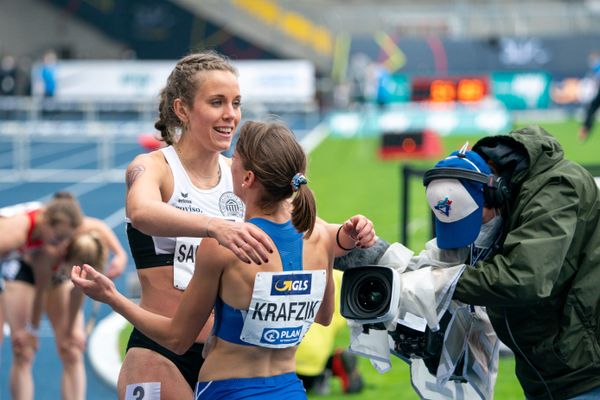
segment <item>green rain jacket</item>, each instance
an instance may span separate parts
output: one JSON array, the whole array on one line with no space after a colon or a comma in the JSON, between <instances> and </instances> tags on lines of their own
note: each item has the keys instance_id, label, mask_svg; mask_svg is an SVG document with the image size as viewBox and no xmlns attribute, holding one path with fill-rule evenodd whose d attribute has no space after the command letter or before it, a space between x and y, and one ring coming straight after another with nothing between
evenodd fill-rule
<instances>
[{"instance_id":1,"label":"green rain jacket","mask_svg":"<svg viewBox=\"0 0 600 400\"><path fill-rule=\"evenodd\" d=\"M600 385L600 201L599 192L593 177L581 166L564 158L562 149L556 139L539 127L527 127L502 136L486 137L475 144L474 151L480 143L489 145L498 142L522 144L528 156L528 167L515 173L511 178L511 197L505 239L496 253L466 270L458 281L454 297L469 304L486 306L493 326L500 339L515 353L516 373L528 399L547 399L549 390L555 400L569 398Z\"/></svg>"}]
</instances>

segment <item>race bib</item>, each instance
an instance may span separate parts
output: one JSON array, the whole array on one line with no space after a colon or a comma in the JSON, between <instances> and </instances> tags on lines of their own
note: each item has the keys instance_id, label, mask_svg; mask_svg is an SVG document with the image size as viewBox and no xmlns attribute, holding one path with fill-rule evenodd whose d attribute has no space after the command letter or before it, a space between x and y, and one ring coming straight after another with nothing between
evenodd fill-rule
<instances>
[{"instance_id":1,"label":"race bib","mask_svg":"<svg viewBox=\"0 0 600 400\"><path fill-rule=\"evenodd\" d=\"M161 382L145 382L143 383L138 383L130 384L126 386L125 400L160 400L160 396Z\"/></svg>"},{"instance_id":2,"label":"race bib","mask_svg":"<svg viewBox=\"0 0 600 400\"><path fill-rule=\"evenodd\" d=\"M251 302L245 317L240 339L254 345L270 348L286 348L299 344L313 322L323 299L326 283L326 270L313 270L311 271L279 272L259 272L256 276Z\"/></svg>"},{"instance_id":3,"label":"race bib","mask_svg":"<svg viewBox=\"0 0 600 400\"><path fill-rule=\"evenodd\" d=\"M174 287L180 290L185 290L193 274L195 266L196 251L202 239L201 238L183 237L178 237L176 240L176 244L174 256L174 275L173 273L174 281Z\"/></svg>"},{"instance_id":4,"label":"race bib","mask_svg":"<svg viewBox=\"0 0 600 400\"><path fill-rule=\"evenodd\" d=\"M184 290L186 289L193 274L195 267L196 252L202 238L184 237L178 237L176 240L176 244L174 256L174 287L180 290ZM234 222L243 223L243 221L237 218L217 216L213 216L212 218L220 218Z\"/></svg>"},{"instance_id":5,"label":"race bib","mask_svg":"<svg viewBox=\"0 0 600 400\"><path fill-rule=\"evenodd\" d=\"M20 269L21 265L20 260L15 258L8 258L0 261L0 270L2 278L3 278L9 281L13 281L17 275Z\"/></svg>"}]
</instances>

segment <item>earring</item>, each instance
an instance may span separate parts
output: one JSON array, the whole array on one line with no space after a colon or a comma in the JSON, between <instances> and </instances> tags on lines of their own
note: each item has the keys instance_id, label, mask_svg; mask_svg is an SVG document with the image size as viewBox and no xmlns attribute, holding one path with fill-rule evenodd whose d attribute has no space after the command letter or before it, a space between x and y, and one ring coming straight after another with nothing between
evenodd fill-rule
<instances>
[{"instance_id":1,"label":"earring","mask_svg":"<svg viewBox=\"0 0 600 400\"><path fill-rule=\"evenodd\" d=\"M245 187L245 183L241 183L243 184L240 186Z\"/></svg>"}]
</instances>

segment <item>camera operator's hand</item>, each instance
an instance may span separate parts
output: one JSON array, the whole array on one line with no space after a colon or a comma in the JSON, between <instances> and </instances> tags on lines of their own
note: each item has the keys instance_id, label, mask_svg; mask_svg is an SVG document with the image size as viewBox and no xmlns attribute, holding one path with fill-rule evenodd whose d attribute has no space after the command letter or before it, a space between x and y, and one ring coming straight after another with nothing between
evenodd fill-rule
<instances>
[{"instance_id":1,"label":"camera operator's hand","mask_svg":"<svg viewBox=\"0 0 600 400\"><path fill-rule=\"evenodd\" d=\"M376 241L376 233L372 222L364 216L359 214L352 217L342 224L338 231L336 239L338 240L338 246L344 250L348 251L355 247L366 248L373 246Z\"/></svg>"}]
</instances>

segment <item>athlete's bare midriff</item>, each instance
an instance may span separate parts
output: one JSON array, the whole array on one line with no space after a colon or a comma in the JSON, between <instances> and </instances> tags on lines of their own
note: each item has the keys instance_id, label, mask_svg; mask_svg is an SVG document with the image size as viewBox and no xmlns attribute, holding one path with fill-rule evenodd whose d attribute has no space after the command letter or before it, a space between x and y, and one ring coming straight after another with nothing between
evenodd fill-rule
<instances>
[{"instance_id":1,"label":"athlete's bare midriff","mask_svg":"<svg viewBox=\"0 0 600 400\"><path fill-rule=\"evenodd\" d=\"M213 336L214 344L210 349L210 357L207 357L204 363L199 376L199 381L205 381L238 378L257 377L266 377L273 376L296 371L295 354L297 347L293 347L282 349L271 349L255 346L247 346L231 343Z\"/></svg>"},{"instance_id":2,"label":"athlete's bare midriff","mask_svg":"<svg viewBox=\"0 0 600 400\"><path fill-rule=\"evenodd\" d=\"M162 266L151 268L137 270L141 288L141 299L139 305L143 308L154 313L168 317L173 317L184 292L173 287L173 266ZM205 325L196 339L196 342L204 343L212 329L213 321L212 313Z\"/></svg>"}]
</instances>

